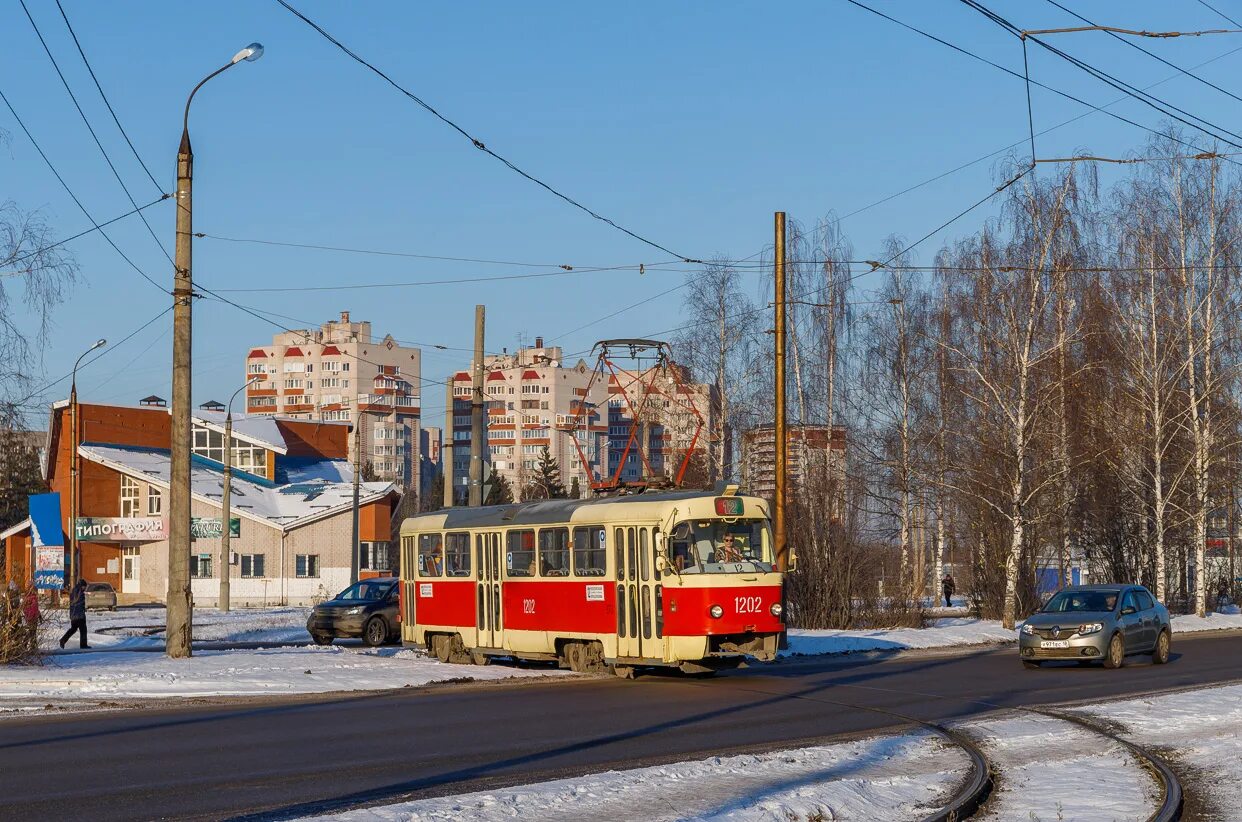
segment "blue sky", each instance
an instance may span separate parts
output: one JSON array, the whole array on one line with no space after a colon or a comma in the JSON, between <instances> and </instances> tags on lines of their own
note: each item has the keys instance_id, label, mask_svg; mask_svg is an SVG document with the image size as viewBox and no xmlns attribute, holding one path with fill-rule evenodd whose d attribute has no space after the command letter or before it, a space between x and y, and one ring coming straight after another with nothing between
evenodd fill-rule
<instances>
[{"instance_id":1,"label":"blue sky","mask_svg":"<svg viewBox=\"0 0 1242 822\"><path fill-rule=\"evenodd\" d=\"M839 0L781 3L476 4L344 3L298 0L293 4L495 150L615 221L688 257L746 258L770 243L773 210L810 223L830 213L843 215L1027 136L1023 83ZM62 1L92 64L133 141L165 190L172 190L181 106L191 86L248 42L261 41L267 54L214 80L196 99L190 127L196 155L195 230L223 236L583 267L652 264L668 257L584 215L504 168L325 41L272 0L203 3ZM351 291L227 292L236 301L318 324L344 310L403 340L467 348L475 302L488 304L490 351L541 335L578 352L599 338L641 335L680 324L679 292L564 337L563 333L678 284L679 271L620 271L484 283ZM101 222L131 208L64 91L18 2L0 5L0 87L83 202ZM297 288L490 276L533 269L293 249L203 239L194 244L194 279L212 289ZM77 355L101 335L117 342L157 314L171 299L141 279L94 234L71 243L83 277L61 312L41 366L50 380L67 372ZM992 158L843 221L858 258L875 258L890 233L914 240L987 193L997 180L999 159ZM247 347L267 341L276 328L218 302L196 302L194 400L225 399L241 383ZM152 392L168 397L171 314L80 372L83 399L130 403ZM0 125L12 138L0 152L0 197L42 212L60 237L89 227L6 111L0 108ZM52 1L26 0L57 59L136 199L143 203L158 195L110 120ZM1023 55L1018 41L957 1L868 3L1020 72ZM1199 3L1066 1L1096 22L1153 30L1229 27ZM1141 42L1183 68L1216 59L1196 72L1241 96L1242 34ZM1144 143L1146 133L1096 113L1038 139L1041 157L1080 151L1121 156ZM1176 72L1101 33L1058 36L1056 45L1142 88ZM1242 103L1182 76L1152 92L1227 128L1238 122ZM1120 94L1036 48L1031 51L1032 76L1100 105ZM141 223L130 217L109 234L145 271L163 283L171 268ZM1078 24L1049 2L997 2L989 6L1026 29ZM1037 130L1081 114L1084 108L1036 89L1032 103ZM425 350L424 376L438 379L465 363L465 352ZM943 240L969 232L990 212L982 208L918 249L926 263ZM1161 116L1131 99L1109 109L1154 128ZM171 250L173 210L166 202L146 214ZM444 404L434 385L424 392L428 417ZM1212 2L1236 20L1242 11L1237 0ZM766 283L752 273L747 288L760 297Z\"/></svg>"}]
</instances>

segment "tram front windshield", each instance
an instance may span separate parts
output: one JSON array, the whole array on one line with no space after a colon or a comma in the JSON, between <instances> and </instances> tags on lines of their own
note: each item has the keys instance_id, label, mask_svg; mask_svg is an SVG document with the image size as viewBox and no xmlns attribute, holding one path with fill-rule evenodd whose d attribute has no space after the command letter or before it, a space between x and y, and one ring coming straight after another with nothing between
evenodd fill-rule
<instances>
[{"instance_id":1,"label":"tram front windshield","mask_svg":"<svg viewBox=\"0 0 1242 822\"><path fill-rule=\"evenodd\" d=\"M734 521L716 520L700 520L682 521L673 528L669 538L670 558L680 573L745 573L768 572L772 570L772 542L767 519L739 519Z\"/></svg>"}]
</instances>

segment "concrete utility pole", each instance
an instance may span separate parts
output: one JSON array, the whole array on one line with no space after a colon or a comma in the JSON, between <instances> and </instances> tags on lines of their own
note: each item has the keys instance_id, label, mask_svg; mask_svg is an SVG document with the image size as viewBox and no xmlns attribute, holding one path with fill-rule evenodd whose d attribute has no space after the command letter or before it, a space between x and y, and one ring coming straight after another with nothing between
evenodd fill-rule
<instances>
[{"instance_id":1,"label":"concrete utility pole","mask_svg":"<svg viewBox=\"0 0 1242 822\"><path fill-rule=\"evenodd\" d=\"M191 425L190 420L191 386L192 253L192 193L193 157L188 130L188 115L194 95L208 81L240 62L257 60L264 51L260 44L252 43L235 55L229 63L211 73L196 85L187 99L177 161L176 224L173 301L174 311L171 429L168 582L166 601L166 654L174 658L191 657L192 619L192 601L189 572L191 488L190 482Z\"/></svg>"},{"instance_id":2,"label":"concrete utility pole","mask_svg":"<svg viewBox=\"0 0 1242 822\"><path fill-rule=\"evenodd\" d=\"M476 305L475 314L474 357L472 402L471 409L471 435L469 477L469 494L468 505L472 507L482 506L483 465L484 415L484 351L485 305Z\"/></svg>"},{"instance_id":3,"label":"concrete utility pole","mask_svg":"<svg viewBox=\"0 0 1242 822\"><path fill-rule=\"evenodd\" d=\"M356 583L360 576L360 512L359 508L361 475L362 469L361 447L364 435L364 428L363 423L364 417L361 402L355 401L355 450L352 507L352 523L350 577L351 584Z\"/></svg>"},{"instance_id":4,"label":"concrete utility pole","mask_svg":"<svg viewBox=\"0 0 1242 822\"><path fill-rule=\"evenodd\" d=\"M231 406L237 395L255 382L263 378L263 375L253 375L231 396L227 408L225 424L223 463L222 514L222 528L219 567L220 576L218 600L218 610L225 612L230 611L230 591L231 489L232 457L232 421Z\"/></svg>"},{"instance_id":5,"label":"concrete utility pole","mask_svg":"<svg viewBox=\"0 0 1242 822\"><path fill-rule=\"evenodd\" d=\"M454 399L455 375L450 375L446 389L446 415L444 431L442 435L441 458L443 481L443 507L450 508L454 506L454 475L453 464L454 442Z\"/></svg>"},{"instance_id":6,"label":"concrete utility pole","mask_svg":"<svg viewBox=\"0 0 1242 822\"><path fill-rule=\"evenodd\" d=\"M777 570L785 571L788 566L787 524L786 519L788 468L788 444L786 426L786 371L785 366L786 332L785 212L775 212L775 245L774 268L775 291L774 358L775 412L774 416L775 478L773 531L774 535L774 551Z\"/></svg>"},{"instance_id":7,"label":"concrete utility pole","mask_svg":"<svg viewBox=\"0 0 1242 822\"><path fill-rule=\"evenodd\" d=\"M78 404L76 386L76 372L81 361L88 353L106 345L106 339L100 339L78 357L72 371L70 399L71 430L70 441L70 459L69 524L68 528L70 537L69 574L65 587L69 587L76 582L80 574L80 562L76 524L78 516L79 467L77 450L78 442Z\"/></svg>"}]
</instances>

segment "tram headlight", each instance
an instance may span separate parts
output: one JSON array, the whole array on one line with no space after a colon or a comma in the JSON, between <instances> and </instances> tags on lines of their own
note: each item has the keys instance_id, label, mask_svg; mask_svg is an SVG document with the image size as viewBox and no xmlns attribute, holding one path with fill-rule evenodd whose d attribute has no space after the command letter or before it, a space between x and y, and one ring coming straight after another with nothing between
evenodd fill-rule
<instances>
[{"instance_id":1,"label":"tram headlight","mask_svg":"<svg viewBox=\"0 0 1242 822\"><path fill-rule=\"evenodd\" d=\"M718 619L722 617L724 612L722 606L714 603L709 610L711 617Z\"/></svg>"},{"instance_id":2,"label":"tram headlight","mask_svg":"<svg viewBox=\"0 0 1242 822\"><path fill-rule=\"evenodd\" d=\"M779 603L773 603L770 607L770 612L772 616L776 617L780 617L783 612L783 606Z\"/></svg>"}]
</instances>

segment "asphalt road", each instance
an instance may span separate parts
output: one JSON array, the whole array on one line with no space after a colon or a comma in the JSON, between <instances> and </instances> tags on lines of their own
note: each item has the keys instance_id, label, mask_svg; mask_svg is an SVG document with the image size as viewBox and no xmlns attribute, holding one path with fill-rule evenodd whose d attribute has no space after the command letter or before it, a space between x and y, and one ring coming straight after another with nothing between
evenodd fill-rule
<instances>
[{"instance_id":1,"label":"asphalt road","mask_svg":"<svg viewBox=\"0 0 1242 822\"><path fill-rule=\"evenodd\" d=\"M1146 658L1132 658L1122 671L1060 666L1024 671L1012 649L963 655L910 655L893 658L808 658L748 669L708 679L659 674L630 681L609 678L452 686L384 693L159 708L0 721L0 817L16 819L71 817L92 819L229 818L254 814L283 818L358 805L497 787L600 770L807 742L901 726L901 719L856 705L928 720L952 720L1005 707L1100 699L1242 678L1242 635L1178 638L1172 664L1154 667Z\"/></svg>"}]
</instances>

